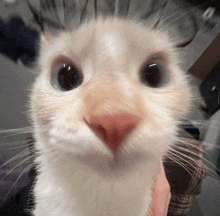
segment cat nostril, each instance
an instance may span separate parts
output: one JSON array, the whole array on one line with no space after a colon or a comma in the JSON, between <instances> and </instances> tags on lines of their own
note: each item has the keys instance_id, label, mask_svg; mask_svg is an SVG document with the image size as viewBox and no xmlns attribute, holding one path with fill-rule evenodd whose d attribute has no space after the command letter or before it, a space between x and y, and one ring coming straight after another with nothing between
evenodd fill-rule
<instances>
[{"instance_id":1,"label":"cat nostril","mask_svg":"<svg viewBox=\"0 0 220 216\"><path fill-rule=\"evenodd\" d=\"M131 133L137 126L140 121L140 119L138 116L130 114L131 113L121 113L123 114L107 115L100 115L92 116L87 120L86 121L90 128L103 140L112 151L116 151L117 149L123 142L129 133Z\"/></svg>"}]
</instances>

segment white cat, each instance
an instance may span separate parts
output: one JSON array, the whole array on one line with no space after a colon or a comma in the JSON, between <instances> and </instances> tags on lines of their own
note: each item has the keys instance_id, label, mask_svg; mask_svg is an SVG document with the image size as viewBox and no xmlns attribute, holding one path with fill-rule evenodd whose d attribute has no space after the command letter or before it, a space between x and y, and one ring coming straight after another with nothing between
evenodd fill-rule
<instances>
[{"instance_id":1,"label":"white cat","mask_svg":"<svg viewBox=\"0 0 220 216\"><path fill-rule=\"evenodd\" d=\"M33 216L149 216L149 206L151 202L151 192L153 184L153 176L157 173L157 168L168 148L176 141L179 121L186 113L190 106L191 94L186 74L178 67L178 58L172 43L166 34L161 31L148 28L142 24L131 21L113 18L94 20L84 24L76 30L42 42L39 62L40 66L40 73L34 85L31 97L31 111L35 134L37 155L38 174L34 191L36 205L33 211Z\"/></svg>"}]
</instances>

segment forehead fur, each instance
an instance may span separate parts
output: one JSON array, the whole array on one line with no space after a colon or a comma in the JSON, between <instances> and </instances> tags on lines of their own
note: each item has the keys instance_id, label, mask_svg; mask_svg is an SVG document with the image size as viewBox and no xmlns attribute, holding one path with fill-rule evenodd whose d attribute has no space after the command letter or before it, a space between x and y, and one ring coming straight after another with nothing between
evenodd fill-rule
<instances>
[{"instance_id":1,"label":"forehead fur","mask_svg":"<svg viewBox=\"0 0 220 216\"><path fill-rule=\"evenodd\" d=\"M89 56L96 59L98 64L103 64L107 59L115 62L119 61L123 64L123 61L135 61L134 57L139 61L143 61L152 54L159 52L167 53L167 55L171 55L170 50L172 50L172 43L164 33L157 30L147 28L142 24L132 21L110 18L112 19L100 19L88 22L83 25L78 29L72 32L64 33L48 42L42 42L41 49L41 61L42 66L47 65L52 61L54 57L61 55L65 55L66 57L73 58L74 61L79 64L81 60L85 59ZM130 57L129 53L132 53L132 59L125 59L123 56Z\"/></svg>"}]
</instances>

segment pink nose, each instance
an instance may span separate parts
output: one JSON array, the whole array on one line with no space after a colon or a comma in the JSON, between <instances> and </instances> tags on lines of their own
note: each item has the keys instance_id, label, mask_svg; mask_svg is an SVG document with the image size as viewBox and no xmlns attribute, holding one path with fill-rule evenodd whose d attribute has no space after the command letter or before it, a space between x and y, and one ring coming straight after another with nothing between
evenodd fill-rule
<instances>
[{"instance_id":1,"label":"pink nose","mask_svg":"<svg viewBox=\"0 0 220 216\"><path fill-rule=\"evenodd\" d=\"M111 150L116 151L116 150L123 142L128 134L132 132L137 126L140 120L138 116L127 113L121 113L123 114L107 115L100 115L92 116L87 120L86 121L91 129L104 141Z\"/></svg>"}]
</instances>

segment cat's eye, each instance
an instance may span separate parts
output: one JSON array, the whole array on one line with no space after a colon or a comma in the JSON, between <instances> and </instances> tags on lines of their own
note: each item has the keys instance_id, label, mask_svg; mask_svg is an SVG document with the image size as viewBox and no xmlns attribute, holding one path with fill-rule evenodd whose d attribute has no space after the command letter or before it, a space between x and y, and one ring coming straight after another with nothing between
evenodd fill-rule
<instances>
[{"instance_id":1,"label":"cat's eye","mask_svg":"<svg viewBox=\"0 0 220 216\"><path fill-rule=\"evenodd\" d=\"M53 72L52 77L52 85L57 88L58 88L63 91L68 91L78 87L82 82L82 75L78 68L72 63L62 63L58 65Z\"/></svg>"},{"instance_id":2,"label":"cat's eye","mask_svg":"<svg viewBox=\"0 0 220 216\"><path fill-rule=\"evenodd\" d=\"M163 63L160 59L156 58L153 58L145 64L143 66L140 71L140 77L142 82L147 85L151 87L156 88L160 87L164 84L166 75L165 67Z\"/></svg>"}]
</instances>

